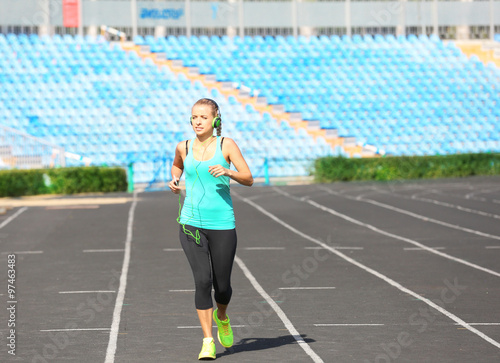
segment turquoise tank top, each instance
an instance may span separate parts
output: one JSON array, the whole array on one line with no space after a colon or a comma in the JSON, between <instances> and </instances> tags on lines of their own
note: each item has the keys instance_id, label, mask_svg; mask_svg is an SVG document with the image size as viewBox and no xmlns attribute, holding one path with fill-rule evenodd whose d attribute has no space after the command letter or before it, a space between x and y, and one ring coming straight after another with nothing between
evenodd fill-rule
<instances>
[{"instance_id":1,"label":"turquoise tank top","mask_svg":"<svg viewBox=\"0 0 500 363\"><path fill-rule=\"evenodd\" d=\"M230 193L230 178L226 176L214 177L208 171L209 166L220 164L224 167L229 169L230 165L225 159L222 153L220 142L220 137L217 137L215 154L211 159L204 161L199 161L194 158L192 147L194 139L190 143L188 154L184 161L184 168L186 188L186 197L184 201L181 213L180 223L190 225L199 228L219 230L235 229L235 222L232 199Z\"/></svg>"}]
</instances>

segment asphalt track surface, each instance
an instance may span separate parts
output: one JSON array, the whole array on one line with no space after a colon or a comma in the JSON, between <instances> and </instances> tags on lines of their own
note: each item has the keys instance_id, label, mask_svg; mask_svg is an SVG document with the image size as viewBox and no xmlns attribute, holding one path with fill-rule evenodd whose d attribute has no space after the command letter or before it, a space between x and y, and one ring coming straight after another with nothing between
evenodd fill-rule
<instances>
[{"instance_id":1,"label":"asphalt track surface","mask_svg":"<svg viewBox=\"0 0 500 363\"><path fill-rule=\"evenodd\" d=\"M235 345L227 350L216 341L218 362L500 362L500 177L475 177L471 178L387 183L343 183L264 187L232 187L238 235L238 248L232 276L233 296L228 312L234 326ZM0 310L0 362L195 362L201 346L202 334L195 311L192 274L178 240L177 196L165 191L130 194L108 194L104 197L130 197L131 201L118 204L79 205L77 197L73 206L14 208L0 218L0 295L4 308ZM11 315L7 286L8 254L15 254L15 314ZM9 321L15 319L15 356L9 353Z\"/></svg>"}]
</instances>

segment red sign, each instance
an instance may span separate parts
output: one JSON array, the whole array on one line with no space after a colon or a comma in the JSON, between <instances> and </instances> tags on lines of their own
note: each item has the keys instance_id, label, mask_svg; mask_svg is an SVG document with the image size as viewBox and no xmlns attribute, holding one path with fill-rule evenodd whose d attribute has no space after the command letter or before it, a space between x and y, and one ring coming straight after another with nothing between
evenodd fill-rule
<instances>
[{"instance_id":1,"label":"red sign","mask_svg":"<svg viewBox=\"0 0 500 363\"><path fill-rule=\"evenodd\" d=\"M79 25L79 1L81 0L63 0L63 26L66 27L78 27Z\"/></svg>"}]
</instances>

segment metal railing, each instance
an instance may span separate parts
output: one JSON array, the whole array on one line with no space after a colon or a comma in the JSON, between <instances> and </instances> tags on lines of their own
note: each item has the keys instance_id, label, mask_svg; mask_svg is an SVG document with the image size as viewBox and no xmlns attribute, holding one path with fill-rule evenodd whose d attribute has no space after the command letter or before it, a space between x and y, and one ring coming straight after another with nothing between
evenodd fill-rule
<instances>
[{"instance_id":1,"label":"metal railing","mask_svg":"<svg viewBox=\"0 0 500 363\"><path fill-rule=\"evenodd\" d=\"M0 126L0 169L29 169L57 167L64 167L66 164L66 154L64 148L50 143L17 130L6 126Z\"/></svg>"},{"instance_id":2,"label":"metal railing","mask_svg":"<svg viewBox=\"0 0 500 363\"><path fill-rule=\"evenodd\" d=\"M268 157L260 159L258 163L254 161L251 166L251 170L254 178L259 178L263 179L265 185L271 185L271 179L285 177L302 177L311 173L315 161L311 159L302 159L298 160L294 158L282 158ZM172 158L166 157L161 157L151 161L153 164L153 170L147 175L152 175L149 180L145 183L142 177L138 173L138 168L139 164L145 164L141 162L134 163L132 160L128 165L128 171L129 185L132 192L135 184L145 184L144 191L164 190L168 189L167 185L171 179L171 174Z\"/></svg>"}]
</instances>

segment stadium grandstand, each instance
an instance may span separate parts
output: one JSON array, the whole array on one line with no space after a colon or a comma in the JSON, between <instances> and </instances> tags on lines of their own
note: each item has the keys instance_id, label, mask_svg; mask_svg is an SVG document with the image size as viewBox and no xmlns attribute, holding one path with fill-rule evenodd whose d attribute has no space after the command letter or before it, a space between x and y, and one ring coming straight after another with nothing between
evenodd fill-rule
<instances>
[{"instance_id":1,"label":"stadium grandstand","mask_svg":"<svg viewBox=\"0 0 500 363\"><path fill-rule=\"evenodd\" d=\"M293 17L281 27L243 27L242 22L215 27L195 28L176 25L151 27L119 24L113 28L102 27L102 35L94 25L63 27L57 21L24 27L0 18L0 110L1 168L38 166L71 165L133 165L135 182L144 183L169 179L168 170L175 144L192 136L189 106L198 99L207 96L217 100L222 110L223 132L237 140L256 176L286 177L308 175L313 160L321 156L367 157L492 152L500 152L500 57L500 38L494 35L495 25L479 27L453 27L456 37L465 32L491 35L490 40L474 43L447 39L440 24L410 26L408 18L402 35L398 15L394 26L359 26L353 17L351 24L304 26ZM228 4L215 12L208 7L209 14L234 18L235 10ZM138 20L167 12L138 11ZM207 3L199 2L201 11ZM249 2L258 9L259 2Z\"/></svg>"}]
</instances>

